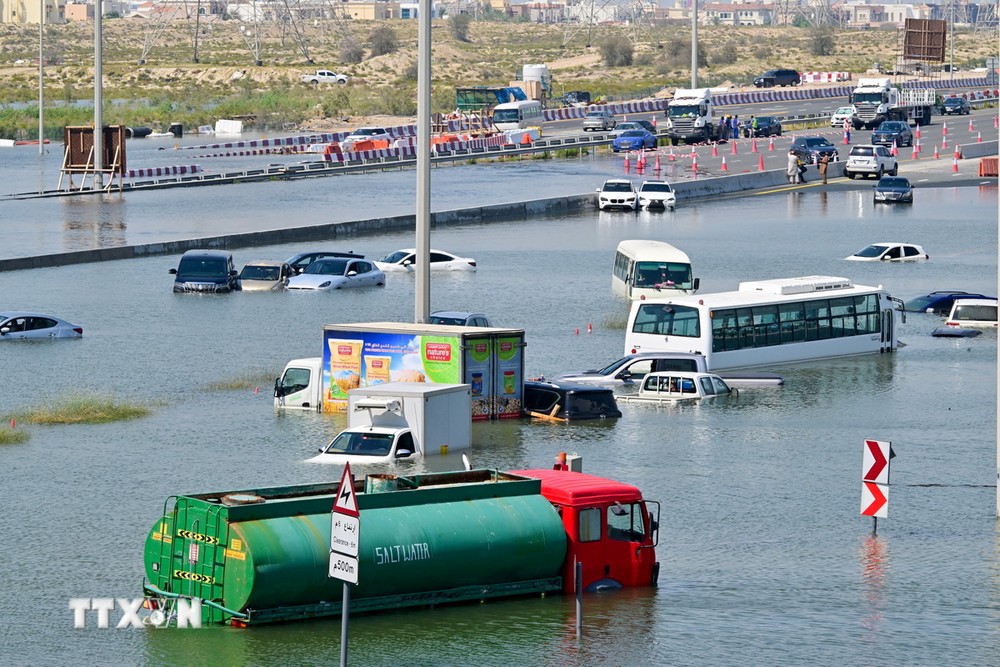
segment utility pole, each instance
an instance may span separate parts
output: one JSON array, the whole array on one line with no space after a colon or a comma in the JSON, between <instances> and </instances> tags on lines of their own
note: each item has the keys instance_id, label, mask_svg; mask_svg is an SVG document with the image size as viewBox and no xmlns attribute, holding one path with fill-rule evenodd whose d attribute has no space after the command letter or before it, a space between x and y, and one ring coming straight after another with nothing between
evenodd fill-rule
<instances>
[{"instance_id":1,"label":"utility pole","mask_svg":"<svg viewBox=\"0 0 1000 667\"><path fill-rule=\"evenodd\" d=\"M95 31L94 35L95 43L94 126L93 135L94 167L95 171L93 181L95 190L103 189L103 119L102 115L103 97L103 82L102 17L103 11L102 0L95 0L94 6L95 16Z\"/></svg>"},{"instance_id":2,"label":"utility pole","mask_svg":"<svg viewBox=\"0 0 1000 667\"><path fill-rule=\"evenodd\" d=\"M44 102L43 91L44 69L44 54L43 43L45 16L45 0L40 0L39 31L39 61L38 84L38 128L39 156L44 155L44 131L43 112Z\"/></svg>"},{"instance_id":3,"label":"utility pole","mask_svg":"<svg viewBox=\"0 0 1000 667\"><path fill-rule=\"evenodd\" d=\"M697 54L698 50L697 41L697 24L698 0L692 0L692 7L691 14L692 26L691 30L692 34L691 41L691 89L698 88L698 59Z\"/></svg>"}]
</instances>

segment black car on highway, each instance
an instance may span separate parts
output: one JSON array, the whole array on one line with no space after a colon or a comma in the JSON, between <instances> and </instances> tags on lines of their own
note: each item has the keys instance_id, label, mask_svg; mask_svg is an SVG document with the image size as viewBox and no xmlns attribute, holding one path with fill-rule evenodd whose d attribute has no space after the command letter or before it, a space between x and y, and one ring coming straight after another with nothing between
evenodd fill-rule
<instances>
[{"instance_id":1,"label":"black car on highway","mask_svg":"<svg viewBox=\"0 0 1000 667\"><path fill-rule=\"evenodd\" d=\"M878 145L891 146L895 143L897 147L913 145L914 137L913 133L908 123L904 121L884 121L872 132L871 139L872 144Z\"/></svg>"},{"instance_id":2,"label":"black car on highway","mask_svg":"<svg viewBox=\"0 0 1000 667\"><path fill-rule=\"evenodd\" d=\"M960 115L968 115L971 110L968 100L960 97L949 97L944 99L941 106L941 115L948 115L955 114Z\"/></svg>"},{"instance_id":3,"label":"black car on highway","mask_svg":"<svg viewBox=\"0 0 1000 667\"><path fill-rule=\"evenodd\" d=\"M797 137L793 140L790 151L796 154L799 160L807 164L817 163L822 155L828 155L831 161L839 161L839 151L829 140L824 137L818 136L804 136L802 137Z\"/></svg>"},{"instance_id":4,"label":"black car on highway","mask_svg":"<svg viewBox=\"0 0 1000 667\"><path fill-rule=\"evenodd\" d=\"M781 136L782 132L782 127L780 122L777 117L771 116L758 116L743 124L742 130L744 138L757 137Z\"/></svg>"},{"instance_id":5,"label":"black car on highway","mask_svg":"<svg viewBox=\"0 0 1000 667\"><path fill-rule=\"evenodd\" d=\"M772 69L755 78L753 82L755 87L794 86L800 84L800 76L797 70L790 69Z\"/></svg>"}]
</instances>

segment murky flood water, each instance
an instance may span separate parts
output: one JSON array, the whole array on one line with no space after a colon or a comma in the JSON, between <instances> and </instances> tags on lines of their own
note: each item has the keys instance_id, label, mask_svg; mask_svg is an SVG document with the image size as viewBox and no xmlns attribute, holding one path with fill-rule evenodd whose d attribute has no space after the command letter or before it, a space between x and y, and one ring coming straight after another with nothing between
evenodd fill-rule
<instances>
[{"instance_id":1,"label":"murky flood water","mask_svg":"<svg viewBox=\"0 0 1000 667\"><path fill-rule=\"evenodd\" d=\"M622 403L624 417L616 422L569 425L523 422L475 423L472 462L482 467L547 467L558 450L582 454L586 471L637 484L648 498L662 501L660 587L587 596L583 642L575 639L573 600L558 596L352 617L349 663L363 665L436 665L841 664L878 661L894 664L1000 665L1000 578L996 518L996 333L969 339L932 339L941 318L914 312L899 329L906 346L893 355L818 362L783 368L785 387L743 390L736 399L666 408ZM320 355L323 323L413 319L413 279L391 275L385 288L321 294L174 295L170 291L172 256L0 274L3 306L48 311L84 325L84 339L41 344L2 344L0 363L8 388L0 402L4 416L84 390L149 403L153 414L136 421L94 426L31 426L28 443L2 448L4 509L0 514L0 645L7 664L330 664L339 656L340 619L242 630L219 628L190 631L74 630L68 600L79 597L136 597L141 593L143 540L170 494L337 480L341 470L303 462L343 425L339 417L273 411L269 383L289 358ZM431 308L481 310L499 325L526 329L526 371L545 375L602 365L622 354L626 305L610 293L610 272L614 246L625 238L665 239L689 253L704 292L734 289L740 280L819 274L842 275L862 284L882 284L901 299L942 288L994 293L997 282L997 190L919 189L914 207L873 207L868 192L808 193L730 199L681 207L674 213L609 213L435 230L431 245L478 259L478 273L434 275ZM870 519L859 517L862 440L869 437L893 441L890 510L873 539ZM932 256L928 262L893 265L844 262L843 258L872 241L920 242ZM313 244L379 255L414 243L408 233ZM302 246L277 246L235 252L237 261L288 257ZM401 469L454 469L461 464L451 455ZM250 376L253 389L213 390L212 383ZM254 189L242 188L240 210L255 210ZM299 215L299 202L289 201L287 216ZM314 183L343 188L339 178Z\"/></svg>"}]
</instances>

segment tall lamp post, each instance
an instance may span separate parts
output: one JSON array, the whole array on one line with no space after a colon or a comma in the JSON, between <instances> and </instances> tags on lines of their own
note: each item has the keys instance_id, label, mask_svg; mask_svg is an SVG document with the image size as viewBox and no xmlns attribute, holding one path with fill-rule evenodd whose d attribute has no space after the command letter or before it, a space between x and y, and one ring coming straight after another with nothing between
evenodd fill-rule
<instances>
[{"instance_id":1,"label":"tall lamp post","mask_svg":"<svg viewBox=\"0 0 1000 667\"><path fill-rule=\"evenodd\" d=\"M432 0L419 0L418 9L418 76L417 95L418 99L417 128L417 165L416 230L416 263L414 311L414 323L425 323L429 316L430 290L429 254L430 250L430 145L431 61L431 20Z\"/></svg>"},{"instance_id":2,"label":"tall lamp post","mask_svg":"<svg viewBox=\"0 0 1000 667\"><path fill-rule=\"evenodd\" d=\"M44 69L43 44L45 13L45 0L40 0L39 11L40 9L39 22L39 61L38 84L38 132L39 154L41 157L44 153L44 133L43 110L43 85Z\"/></svg>"},{"instance_id":3,"label":"tall lamp post","mask_svg":"<svg viewBox=\"0 0 1000 667\"><path fill-rule=\"evenodd\" d=\"M102 0L95 0L94 6L95 16L95 52L94 123L93 144L95 173L94 178L94 189L103 189L103 129L102 106L103 91L102 42Z\"/></svg>"},{"instance_id":4,"label":"tall lamp post","mask_svg":"<svg viewBox=\"0 0 1000 667\"><path fill-rule=\"evenodd\" d=\"M691 43L691 89L698 88L698 62L697 53L698 49L697 44L697 24L698 0L692 0L692 25L691 30L692 34Z\"/></svg>"}]
</instances>

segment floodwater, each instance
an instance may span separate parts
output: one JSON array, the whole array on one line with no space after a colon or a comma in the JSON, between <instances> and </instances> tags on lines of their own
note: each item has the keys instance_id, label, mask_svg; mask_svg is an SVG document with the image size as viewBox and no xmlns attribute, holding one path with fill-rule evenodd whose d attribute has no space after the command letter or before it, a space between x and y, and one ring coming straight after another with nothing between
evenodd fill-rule
<instances>
[{"instance_id":1,"label":"floodwater","mask_svg":"<svg viewBox=\"0 0 1000 667\"><path fill-rule=\"evenodd\" d=\"M913 312L899 328L905 346L896 353L775 368L787 378L783 388L744 389L736 399L684 406L621 405L625 417L613 422L566 425L523 421L474 424L473 465L493 468L548 467L559 450L581 454L585 471L631 482L662 504L659 587L586 596L583 639L574 637L574 600L558 596L351 617L350 665L832 665L876 662L897 665L1000 665L1000 548L996 515L996 332L969 339L931 338L941 318ZM269 384L289 358L320 355L323 323L413 319L413 279L390 275L385 288L331 293L174 295L167 272L177 257L150 258L0 274L3 306L50 311L85 327L82 340L1 345L0 364L6 384L0 415L15 413L82 391L147 403L152 415L135 421L93 426L30 426L28 443L0 448L4 506L0 516L0 653L4 664L306 665L335 663L340 649L340 619L248 629L152 630L74 629L70 598L140 596L143 541L169 495L338 480L342 470L303 462L343 424L338 417L273 411ZM626 305L609 291L614 246L627 237L666 240L689 252L705 292L735 289L738 281L825 273L883 286L902 299L940 288L995 293L997 282L997 188L924 188L912 207L873 206L868 190L735 197L683 206L673 213L599 213L442 229L432 233L432 245L478 259L478 273L433 276L431 308L482 310L499 325L525 328L528 375L598 367L622 354ZM130 232L139 220L168 220L198 197L213 230L267 207L276 187L203 188L221 203L207 208L204 193L168 191L176 206L130 195L122 220ZM866 437L893 442L889 514L872 537L872 520L859 516L862 443ZM351 197L348 178L301 181L324 192L281 200L288 220L315 215L318 204L338 212ZM932 256L928 262L893 265L844 262L843 258L872 241L920 242ZM463 177L466 187L524 197L526 186L503 179L504 167L475 166L434 171ZM377 255L413 244L412 234L397 233L317 244ZM288 257L302 246L275 246L235 252L237 261ZM601 176L589 175L587 188L551 175L543 189L589 190ZM451 455L402 469L456 469ZM214 383L249 377L248 389L219 390ZM583 160L580 172L610 171L612 166ZM370 188L389 187L395 177L368 176ZM18 202L22 214L51 204ZM536 180L548 166L531 164ZM406 205L388 195L386 206Z\"/></svg>"}]
</instances>

